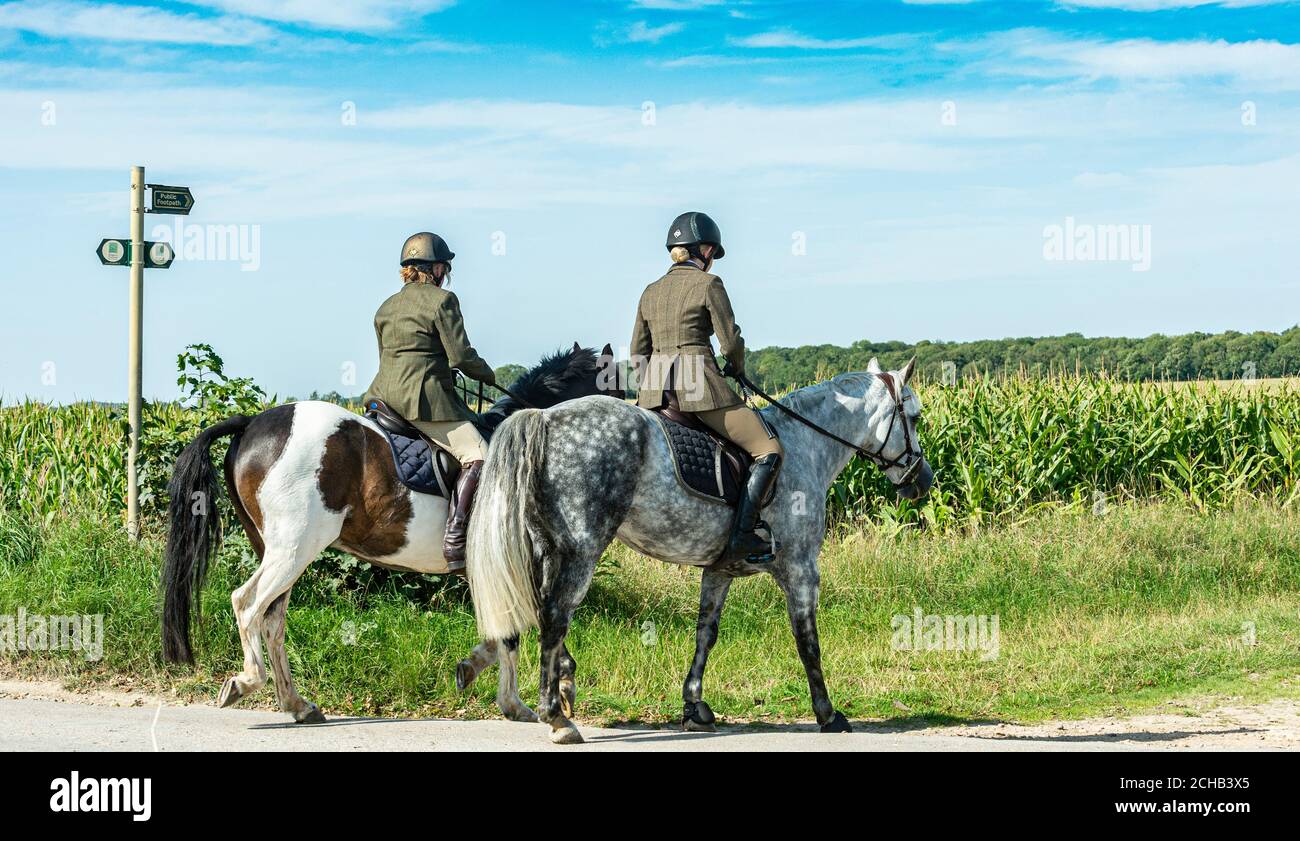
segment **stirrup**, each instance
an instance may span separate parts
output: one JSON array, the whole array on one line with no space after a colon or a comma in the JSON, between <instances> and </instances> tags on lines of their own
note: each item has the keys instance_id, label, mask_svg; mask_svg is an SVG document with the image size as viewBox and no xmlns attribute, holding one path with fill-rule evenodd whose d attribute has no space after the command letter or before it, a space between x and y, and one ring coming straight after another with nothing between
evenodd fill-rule
<instances>
[{"instance_id":1,"label":"stirrup","mask_svg":"<svg viewBox=\"0 0 1300 841\"><path fill-rule=\"evenodd\" d=\"M757 564L768 563L774 560L781 547L781 543L776 538L769 524L760 518L756 523L752 533L761 538L759 531L765 531L769 537L764 541L766 545L765 551L748 555L745 562Z\"/></svg>"},{"instance_id":2,"label":"stirrup","mask_svg":"<svg viewBox=\"0 0 1300 841\"><path fill-rule=\"evenodd\" d=\"M729 542L726 554L728 560L757 564L769 563L775 559L776 552L780 550L780 543L773 538L771 529L766 522L759 520L753 530L736 532ZM765 539L757 533L760 528L768 532L769 538ZM751 550L742 555L741 551L746 549ZM749 546L742 546L747 541Z\"/></svg>"}]
</instances>

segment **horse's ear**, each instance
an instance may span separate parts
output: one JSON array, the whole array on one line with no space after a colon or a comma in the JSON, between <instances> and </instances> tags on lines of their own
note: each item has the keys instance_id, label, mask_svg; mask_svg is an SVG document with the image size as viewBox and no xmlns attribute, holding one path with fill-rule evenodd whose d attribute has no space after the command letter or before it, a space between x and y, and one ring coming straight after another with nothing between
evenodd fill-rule
<instances>
[{"instance_id":1,"label":"horse's ear","mask_svg":"<svg viewBox=\"0 0 1300 841\"><path fill-rule=\"evenodd\" d=\"M872 357L867 366L867 372L875 374L882 373L877 357Z\"/></svg>"},{"instance_id":2,"label":"horse's ear","mask_svg":"<svg viewBox=\"0 0 1300 841\"><path fill-rule=\"evenodd\" d=\"M605 358L612 358L614 355L611 344L607 342L602 349L600 357Z\"/></svg>"},{"instance_id":3,"label":"horse's ear","mask_svg":"<svg viewBox=\"0 0 1300 841\"><path fill-rule=\"evenodd\" d=\"M580 344L576 340L573 345L572 352L576 353L580 352L581 348Z\"/></svg>"},{"instance_id":4,"label":"horse's ear","mask_svg":"<svg viewBox=\"0 0 1300 841\"><path fill-rule=\"evenodd\" d=\"M915 354L904 367L900 373L901 382L906 385L910 380L915 368L916 359Z\"/></svg>"}]
</instances>

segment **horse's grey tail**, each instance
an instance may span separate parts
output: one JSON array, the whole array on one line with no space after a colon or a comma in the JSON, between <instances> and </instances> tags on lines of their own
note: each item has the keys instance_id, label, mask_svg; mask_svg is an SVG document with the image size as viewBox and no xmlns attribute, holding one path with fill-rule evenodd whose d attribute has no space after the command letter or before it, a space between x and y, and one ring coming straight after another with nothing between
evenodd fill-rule
<instances>
[{"instance_id":1,"label":"horse's grey tail","mask_svg":"<svg viewBox=\"0 0 1300 841\"><path fill-rule=\"evenodd\" d=\"M512 414L493 434L475 501L467 541L467 573L481 637L487 640L504 640L518 635L538 625L538 595L535 581L532 532L540 527L537 503L545 450L545 416L541 410L525 409Z\"/></svg>"},{"instance_id":2,"label":"horse's grey tail","mask_svg":"<svg viewBox=\"0 0 1300 841\"><path fill-rule=\"evenodd\" d=\"M220 493L218 478L212 463L209 447L219 438L232 435L240 436L252 420L248 416L236 415L204 430L178 456L169 486L169 530L161 581L164 598L162 618L162 646L164 659L169 662L194 663L190 635L191 613L198 618L201 602L199 596L206 574L209 558L220 545L221 527L216 503Z\"/></svg>"}]
</instances>

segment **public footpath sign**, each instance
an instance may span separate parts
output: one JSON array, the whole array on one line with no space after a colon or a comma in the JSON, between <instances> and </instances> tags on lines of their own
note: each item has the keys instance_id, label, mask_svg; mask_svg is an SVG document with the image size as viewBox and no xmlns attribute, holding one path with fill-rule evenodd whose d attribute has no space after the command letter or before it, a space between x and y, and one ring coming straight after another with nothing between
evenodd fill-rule
<instances>
[{"instance_id":1,"label":"public footpath sign","mask_svg":"<svg viewBox=\"0 0 1300 841\"><path fill-rule=\"evenodd\" d=\"M194 204L194 198L189 188L152 184L148 184L151 195L151 203L146 212L182 215L188 215Z\"/></svg>"}]
</instances>

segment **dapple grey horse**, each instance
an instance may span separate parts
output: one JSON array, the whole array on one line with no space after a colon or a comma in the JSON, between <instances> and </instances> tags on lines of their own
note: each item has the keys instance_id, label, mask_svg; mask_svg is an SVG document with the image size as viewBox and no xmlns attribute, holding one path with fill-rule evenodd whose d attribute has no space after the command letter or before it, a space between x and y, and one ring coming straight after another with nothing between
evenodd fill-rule
<instances>
[{"instance_id":1,"label":"dapple grey horse","mask_svg":"<svg viewBox=\"0 0 1300 841\"><path fill-rule=\"evenodd\" d=\"M775 560L764 564L714 564L725 546L734 514L730 506L691 494L679 482L664 434L648 411L605 397L587 397L544 410L522 410L505 421L492 439L470 528L467 567L480 633L485 641L511 640L530 627L540 627L541 669L539 716L551 727L551 740L562 745L583 740L570 718L575 698L575 664L564 644L573 614L586 595L599 558L615 537L641 553L668 563L704 566L695 655L683 688L685 728L711 730L715 716L701 697L703 675L730 583L736 577L767 571L784 591L798 651L806 671L817 721L827 733L848 731L848 721L830 702L822 672L816 620L819 585L818 557L826 531L825 497L832 482L857 450L876 462L904 498L921 499L928 491L934 476L916 440L920 403L907 385L915 360L897 372L882 372L873 358L866 372L845 374L787 395L780 403L831 435L805 425L773 405L762 411L783 441L786 455L773 500L762 514L782 544Z\"/></svg>"}]
</instances>

